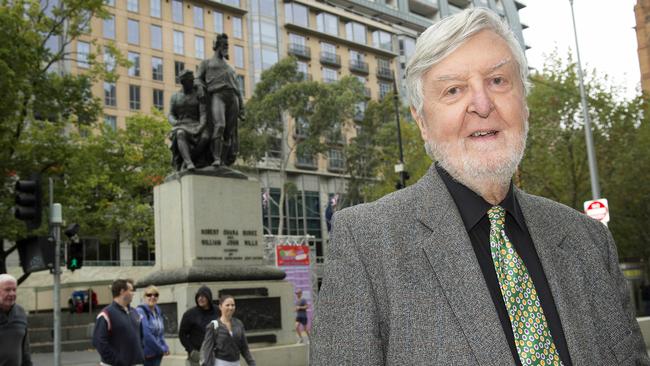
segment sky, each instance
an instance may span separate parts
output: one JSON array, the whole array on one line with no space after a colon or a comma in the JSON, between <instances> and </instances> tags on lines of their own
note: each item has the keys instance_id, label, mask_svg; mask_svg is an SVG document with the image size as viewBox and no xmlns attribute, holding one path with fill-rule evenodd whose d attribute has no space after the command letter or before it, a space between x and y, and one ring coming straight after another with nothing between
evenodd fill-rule
<instances>
[{"instance_id":1,"label":"sky","mask_svg":"<svg viewBox=\"0 0 650 366\"><path fill-rule=\"evenodd\" d=\"M607 74L610 78L610 85L621 86L627 89L622 95L629 98L636 95L636 91L640 86L640 75L636 40L634 6L637 0L573 0L581 61L584 69L596 69L599 74ZM524 40L530 48L526 53L530 67L541 70L545 60L545 56L557 48L560 56L564 57L571 50L575 56L575 41L571 16L570 0L525 0L526 8L520 10L520 20L530 27L524 31Z\"/></svg>"}]
</instances>

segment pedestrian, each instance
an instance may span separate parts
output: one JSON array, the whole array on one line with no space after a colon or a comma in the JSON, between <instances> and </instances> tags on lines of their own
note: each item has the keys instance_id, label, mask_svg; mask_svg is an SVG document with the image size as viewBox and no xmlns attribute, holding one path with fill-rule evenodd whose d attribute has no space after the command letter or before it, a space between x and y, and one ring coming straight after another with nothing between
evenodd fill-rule
<instances>
[{"instance_id":1,"label":"pedestrian","mask_svg":"<svg viewBox=\"0 0 650 366\"><path fill-rule=\"evenodd\" d=\"M142 326L144 354L144 366L159 366L164 355L169 355L169 348L164 339L164 325L162 313L157 303L159 298L159 291L155 286L151 285L144 289L144 303L139 305L136 309L140 315Z\"/></svg>"},{"instance_id":2,"label":"pedestrian","mask_svg":"<svg viewBox=\"0 0 650 366\"><path fill-rule=\"evenodd\" d=\"M142 337L140 316L136 310L130 306L134 294L133 280L127 279L117 279L112 283L111 290L113 297L113 302L104 308L97 316L93 336L93 344L101 358L100 365L121 366L127 366L143 364L144 360L143 350L141 341Z\"/></svg>"},{"instance_id":3,"label":"pedestrian","mask_svg":"<svg viewBox=\"0 0 650 366\"><path fill-rule=\"evenodd\" d=\"M27 317L25 311L20 305L16 304L16 298L17 282L15 278L8 274L0 274L0 366L32 366L30 351Z\"/></svg>"},{"instance_id":4,"label":"pedestrian","mask_svg":"<svg viewBox=\"0 0 650 366\"><path fill-rule=\"evenodd\" d=\"M298 337L298 343L303 343L304 341L301 332L301 328L303 329L309 340L309 331L307 327L308 320L307 313L307 309L310 307L306 299L302 298L303 293L301 289L297 289L296 294L296 298L297 298L295 303L296 317L295 329Z\"/></svg>"},{"instance_id":5,"label":"pedestrian","mask_svg":"<svg viewBox=\"0 0 650 366\"><path fill-rule=\"evenodd\" d=\"M255 361L251 353L246 339L244 326L242 322L233 316L236 308L234 297L230 295L224 295L220 298L219 305L220 315L219 319L210 322L206 328L205 338L202 343L201 350L201 366L240 366L240 354L244 358L249 366L255 366Z\"/></svg>"},{"instance_id":6,"label":"pedestrian","mask_svg":"<svg viewBox=\"0 0 650 366\"><path fill-rule=\"evenodd\" d=\"M573 209L541 197L531 195L514 186L512 178L525 152L529 112L526 101L528 72L523 46L499 15L484 7L473 7L437 21L419 36L411 59L407 64L405 78L412 114L420 130L425 148L435 162L418 182L373 202L340 210L335 214L324 277L315 310L310 348L310 366L351 364L360 365L650 365L625 279L619 267L616 245L606 226Z\"/></svg>"},{"instance_id":7,"label":"pedestrian","mask_svg":"<svg viewBox=\"0 0 650 366\"><path fill-rule=\"evenodd\" d=\"M201 345L204 339L206 326L213 320L217 320L219 316L217 308L213 305L212 292L207 286L200 287L195 295L195 300L196 306L189 309L184 313L180 324L179 335L180 342L188 353L188 366L199 366L200 354Z\"/></svg>"}]
</instances>

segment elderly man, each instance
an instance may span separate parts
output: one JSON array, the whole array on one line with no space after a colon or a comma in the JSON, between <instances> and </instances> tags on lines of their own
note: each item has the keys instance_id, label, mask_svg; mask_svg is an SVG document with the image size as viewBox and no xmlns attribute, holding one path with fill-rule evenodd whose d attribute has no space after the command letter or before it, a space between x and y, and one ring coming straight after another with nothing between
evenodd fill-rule
<instances>
[{"instance_id":1,"label":"elderly man","mask_svg":"<svg viewBox=\"0 0 650 366\"><path fill-rule=\"evenodd\" d=\"M0 274L0 365L5 366L31 366L32 364L30 355L26 313L20 305L16 304L16 298L17 282L15 278L8 274Z\"/></svg>"},{"instance_id":2,"label":"elderly man","mask_svg":"<svg viewBox=\"0 0 650 366\"><path fill-rule=\"evenodd\" d=\"M405 76L415 117L427 150L436 162L419 183L369 204L359 205L336 213L327 266L316 309L311 347L311 365L650 365L630 301L625 281L619 269L615 243L605 226L566 206L524 193L510 182L525 149L528 111L525 100L527 71L525 56L510 30L492 11L474 7L438 22L420 36Z\"/></svg>"}]
</instances>

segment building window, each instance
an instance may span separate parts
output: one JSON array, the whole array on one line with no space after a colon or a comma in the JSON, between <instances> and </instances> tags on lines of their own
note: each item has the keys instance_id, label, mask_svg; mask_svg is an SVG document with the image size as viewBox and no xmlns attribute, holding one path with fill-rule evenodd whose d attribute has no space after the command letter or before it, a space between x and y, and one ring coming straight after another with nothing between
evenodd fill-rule
<instances>
[{"instance_id":1,"label":"building window","mask_svg":"<svg viewBox=\"0 0 650 366\"><path fill-rule=\"evenodd\" d=\"M308 18L308 10L306 6L300 4L294 3L285 3L285 17L287 23L291 23L305 27L309 27Z\"/></svg>"},{"instance_id":2,"label":"building window","mask_svg":"<svg viewBox=\"0 0 650 366\"><path fill-rule=\"evenodd\" d=\"M90 44L86 42L78 41L77 44L77 63L78 67L83 68L88 68L89 66L88 62L88 58L90 51Z\"/></svg>"},{"instance_id":3,"label":"building window","mask_svg":"<svg viewBox=\"0 0 650 366\"><path fill-rule=\"evenodd\" d=\"M235 7L240 7L240 1L238 0L222 0L224 4L229 5Z\"/></svg>"},{"instance_id":4,"label":"building window","mask_svg":"<svg viewBox=\"0 0 650 366\"><path fill-rule=\"evenodd\" d=\"M204 37L200 36L195 36L195 40L194 44L195 48L195 58L203 60L205 57L205 42Z\"/></svg>"},{"instance_id":5,"label":"building window","mask_svg":"<svg viewBox=\"0 0 650 366\"><path fill-rule=\"evenodd\" d=\"M403 37L403 38L399 40L400 55L401 55L405 56L407 60L414 54L415 50L415 43L416 43L415 39L408 37Z\"/></svg>"},{"instance_id":6,"label":"building window","mask_svg":"<svg viewBox=\"0 0 650 366\"><path fill-rule=\"evenodd\" d=\"M115 83L104 82L104 102L106 106L111 106L115 107L116 105L116 88Z\"/></svg>"},{"instance_id":7,"label":"building window","mask_svg":"<svg viewBox=\"0 0 650 366\"><path fill-rule=\"evenodd\" d=\"M232 19L233 37L237 38L238 39L243 39L243 35L242 18L233 16Z\"/></svg>"},{"instance_id":8,"label":"building window","mask_svg":"<svg viewBox=\"0 0 650 366\"><path fill-rule=\"evenodd\" d=\"M339 171L341 171L345 168L344 165L343 153L342 153L341 149L330 149L328 152L328 169Z\"/></svg>"},{"instance_id":9,"label":"building window","mask_svg":"<svg viewBox=\"0 0 650 366\"><path fill-rule=\"evenodd\" d=\"M379 85L379 94L380 98L384 98L387 95L392 91L392 84L388 83L380 82Z\"/></svg>"},{"instance_id":10,"label":"building window","mask_svg":"<svg viewBox=\"0 0 650 366\"><path fill-rule=\"evenodd\" d=\"M379 48L387 50L392 51L393 47L392 46L392 35L387 32L379 30L375 30L372 35L373 41L373 47Z\"/></svg>"},{"instance_id":11,"label":"building window","mask_svg":"<svg viewBox=\"0 0 650 366\"><path fill-rule=\"evenodd\" d=\"M182 55L184 54L184 34L183 32L174 30L173 35L173 45L174 53Z\"/></svg>"},{"instance_id":12,"label":"building window","mask_svg":"<svg viewBox=\"0 0 650 366\"><path fill-rule=\"evenodd\" d=\"M204 27L204 19L203 8L198 6L193 6L193 15L194 25L196 28L203 29Z\"/></svg>"},{"instance_id":13,"label":"building window","mask_svg":"<svg viewBox=\"0 0 650 366\"><path fill-rule=\"evenodd\" d=\"M265 49L262 49L262 70L265 70L271 67L278 62L278 54L275 50L267 49L263 48Z\"/></svg>"},{"instance_id":14,"label":"building window","mask_svg":"<svg viewBox=\"0 0 650 366\"><path fill-rule=\"evenodd\" d=\"M162 50L162 29L160 26L156 25L150 25L151 49Z\"/></svg>"},{"instance_id":15,"label":"building window","mask_svg":"<svg viewBox=\"0 0 650 366\"><path fill-rule=\"evenodd\" d=\"M310 81L311 76L309 75L308 70L308 64L302 61L298 61L296 62L297 66L297 71L302 80L306 81Z\"/></svg>"},{"instance_id":16,"label":"building window","mask_svg":"<svg viewBox=\"0 0 650 366\"><path fill-rule=\"evenodd\" d=\"M150 0L150 16L158 18L161 18L161 0Z\"/></svg>"},{"instance_id":17,"label":"building window","mask_svg":"<svg viewBox=\"0 0 650 366\"><path fill-rule=\"evenodd\" d=\"M103 20L103 37L106 38L111 39L115 39L115 17L114 15L110 15L109 17Z\"/></svg>"},{"instance_id":18,"label":"building window","mask_svg":"<svg viewBox=\"0 0 650 366\"><path fill-rule=\"evenodd\" d=\"M223 21L223 15L222 13L217 11L213 11L214 19L214 30L217 34L221 34L224 32Z\"/></svg>"},{"instance_id":19,"label":"building window","mask_svg":"<svg viewBox=\"0 0 650 366\"><path fill-rule=\"evenodd\" d=\"M156 81L163 81L163 60L160 58L156 57L152 57L151 63L152 67L152 79Z\"/></svg>"},{"instance_id":20,"label":"building window","mask_svg":"<svg viewBox=\"0 0 650 366\"><path fill-rule=\"evenodd\" d=\"M360 23L354 22L348 22L346 25L346 39L362 44L366 44L366 27Z\"/></svg>"},{"instance_id":21,"label":"building window","mask_svg":"<svg viewBox=\"0 0 650 366\"><path fill-rule=\"evenodd\" d=\"M261 40L264 44L272 46L277 46L276 26L274 22L266 19L261 19L259 25L260 23Z\"/></svg>"},{"instance_id":22,"label":"building window","mask_svg":"<svg viewBox=\"0 0 650 366\"><path fill-rule=\"evenodd\" d=\"M239 46L234 46L235 56L234 63L235 61L235 66L240 68L244 68L244 51L243 47Z\"/></svg>"},{"instance_id":23,"label":"building window","mask_svg":"<svg viewBox=\"0 0 650 366\"><path fill-rule=\"evenodd\" d=\"M323 67L322 74L323 82L327 83L331 83L337 81L338 77L338 74L336 69L332 69Z\"/></svg>"},{"instance_id":24,"label":"building window","mask_svg":"<svg viewBox=\"0 0 650 366\"><path fill-rule=\"evenodd\" d=\"M139 110L140 108L140 103L141 99L140 96L140 86L134 85L129 85L129 106L131 110Z\"/></svg>"},{"instance_id":25,"label":"building window","mask_svg":"<svg viewBox=\"0 0 650 366\"><path fill-rule=\"evenodd\" d=\"M139 22L136 20L128 19L128 43L131 44L138 45L139 43Z\"/></svg>"},{"instance_id":26,"label":"building window","mask_svg":"<svg viewBox=\"0 0 650 366\"><path fill-rule=\"evenodd\" d=\"M180 82L179 77L181 73L185 68L184 62L179 61L175 61L174 64L175 80L176 84L180 84Z\"/></svg>"},{"instance_id":27,"label":"building window","mask_svg":"<svg viewBox=\"0 0 650 366\"><path fill-rule=\"evenodd\" d=\"M338 36L338 18L334 15L324 12L317 15L317 29L318 31Z\"/></svg>"},{"instance_id":28,"label":"building window","mask_svg":"<svg viewBox=\"0 0 650 366\"><path fill-rule=\"evenodd\" d=\"M104 3L109 6L113 6L114 8L115 4L115 0L104 0Z\"/></svg>"},{"instance_id":29,"label":"building window","mask_svg":"<svg viewBox=\"0 0 650 366\"><path fill-rule=\"evenodd\" d=\"M308 152L302 151L298 151L297 154L297 158L296 165L297 165L303 168L314 169L318 168L317 167L317 163L316 156L313 154Z\"/></svg>"},{"instance_id":30,"label":"building window","mask_svg":"<svg viewBox=\"0 0 650 366\"><path fill-rule=\"evenodd\" d=\"M243 98L245 95L245 89L246 91L245 84L245 79L244 75L239 75L239 73L236 77L238 85L238 87Z\"/></svg>"},{"instance_id":31,"label":"building window","mask_svg":"<svg viewBox=\"0 0 650 366\"><path fill-rule=\"evenodd\" d=\"M116 65L116 61L114 56L110 53L109 49L105 47L104 50L104 63L107 71L112 72L115 70Z\"/></svg>"},{"instance_id":32,"label":"building window","mask_svg":"<svg viewBox=\"0 0 650 366\"><path fill-rule=\"evenodd\" d=\"M138 53L132 52L128 52L128 59L130 63L131 61L131 65L128 70L128 76L135 77L139 77L140 75L140 54Z\"/></svg>"},{"instance_id":33,"label":"building window","mask_svg":"<svg viewBox=\"0 0 650 366\"><path fill-rule=\"evenodd\" d=\"M115 131L117 128L117 120L116 116L108 115L104 115L104 124L110 128Z\"/></svg>"},{"instance_id":34,"label":"building window","mask_svg":"<svg viewBox=\"0 0 650 366\"><path fill-rule=\"evenodd\" d=\"M162 90L157 89L153 89L153 103L154 107L161 111L165 110L164 109L164 91Z\"/></svg>"},{"instance_id":35,"label":"building window","mask_svg":"<svg viewBox=\"0 0 650 366\"><path fill-rule=\"evenodd\" d=\"M139 10L139 1L137 0L127 0L127 10L131 12L138 12Z\"/></svg>"},{"instance_id":36,"label":"building window","mask_svg":"<svg viewBox=\"0 0 650 366\"><path fill-rule=\"evenodd\" d=\"M177 23L183 23L183 5L182 1L178 0L172 0L172 20Z\"/></svg>"}]
</instances>

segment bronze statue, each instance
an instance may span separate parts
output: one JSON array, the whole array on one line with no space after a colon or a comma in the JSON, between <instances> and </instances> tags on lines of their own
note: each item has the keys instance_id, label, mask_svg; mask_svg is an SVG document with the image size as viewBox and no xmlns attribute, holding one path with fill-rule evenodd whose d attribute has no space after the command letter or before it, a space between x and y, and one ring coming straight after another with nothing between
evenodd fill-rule
<instances>
[{"instance_id":1,"label":"bronze statue","mask_svg":"<svg viewBox=\"0 0 650 366\"><path fill-rule=\"evenodd\" d=\"M238 132L237 121L239 117L243 116L244 108L242 96L236 78L235 70L224 61L229 58L228 53L228 38L226 34L219 34L213 44L214 55L210 59L204 60L200 63L195 80L199 97L206 107L212 160L211 165L216 168L224 165L229 166L235 162L238 151Z\"/></svg>"},{"instance_id":2,"label":"bronze statue","mask_svg":"<svg viewBox=\"0 0 650 366\"><path fill-rule=\"evenodd\" d=\"M179 76L182 87L180 91L173 94L170 105L170 112L168 119L172 126L171 139L172 143L171 148L173 156L172 163L176 171L193 170L212 163L206 159L209 155L210 132L207 123L206 106L200 102L198 91L194 84L194 76L192 71L184 70Z\"/></svg>"}]
</instances>

